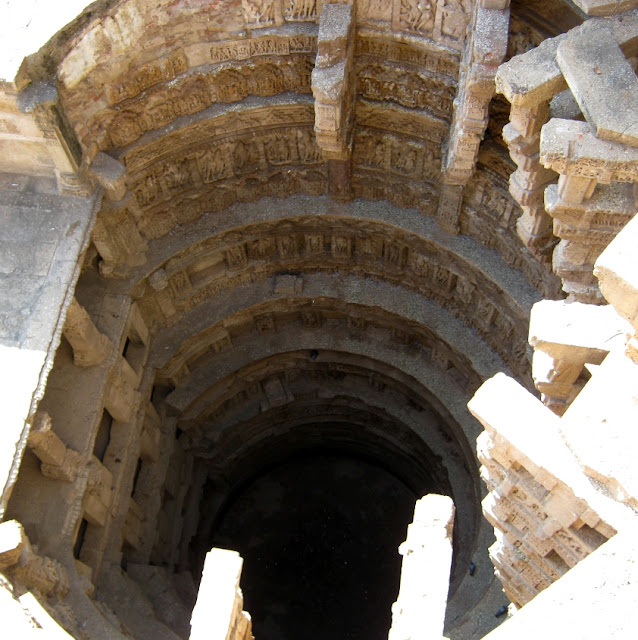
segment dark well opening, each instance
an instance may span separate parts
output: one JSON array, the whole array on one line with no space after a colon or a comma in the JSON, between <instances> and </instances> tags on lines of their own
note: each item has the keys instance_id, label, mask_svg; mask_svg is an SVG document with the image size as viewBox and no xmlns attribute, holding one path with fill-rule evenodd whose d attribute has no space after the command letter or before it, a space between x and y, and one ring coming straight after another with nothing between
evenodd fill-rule
<instances>
[{"instance_id":1,"label":"dark well opening","mask_svg":"<svg viewBox=\"0 0 638 640\"><path fill-rule=\"evenodd\" d=\"M416 499L437 487L425 487L420 495L390 472L366 459L338 452L321 451L302 453L261 473L236 494L218 519L210 546L237 550L245 560L241 582L245 600L244 608L252 615L255 638L262 640L324 640L328 638L359 640L386 639L391 620L391 606L398 594L401 560L397 548L406 538L407 525L411 522Z\"/></svg>"}]
</instances>

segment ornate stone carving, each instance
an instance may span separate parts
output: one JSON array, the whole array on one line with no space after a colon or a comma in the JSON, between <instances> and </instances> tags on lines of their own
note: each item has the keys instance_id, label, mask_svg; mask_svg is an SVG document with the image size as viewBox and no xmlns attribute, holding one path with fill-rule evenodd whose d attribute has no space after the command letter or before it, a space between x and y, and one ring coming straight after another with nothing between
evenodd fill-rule
<instances>
[{"instance_id":1,"label":"ornate stone carving","mask_svg":"<svg viewBox=\"0 0 638 640\"><path fill-rule=\"evenodd\" d=\"M244 18L248 27L253 28L260 28L273 25L281 20L280 10L281 4L279 0L242 0L242 6L244 14Z\"/></svg>"},{"instance_id":2,"label":"ornate stone carving","mask_svg":"<svg viewBox=\"0 0 638 640\"><path fill-rule=\"evenodd\" d=\"M284 14L287 21L305 21L317 19L320 6L322 0L285 0L285 5Z\"/></svg>"},{"instance_id":3,"label":"ornate stone carving","mask_svg":"<svg viewBox=\"0 0 638 640\"><path fill-rule=\"evenodd\" d=\"M437 0L399 0L398 4L399 14L398 22L400 29L420 33L432 33L434 25Z\"/></svg>"}]
</instances>

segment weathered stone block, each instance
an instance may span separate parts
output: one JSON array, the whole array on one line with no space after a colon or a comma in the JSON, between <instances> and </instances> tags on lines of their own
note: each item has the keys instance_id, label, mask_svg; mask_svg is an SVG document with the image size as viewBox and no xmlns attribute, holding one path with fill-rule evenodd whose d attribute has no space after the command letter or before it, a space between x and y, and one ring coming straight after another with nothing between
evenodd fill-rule
<instances>
[{"instance_id":1,"label":"weathered stone block","mask_svg":"<svg viewBox=\"0 0 638 640\"><path fill-rule=\"evenodd\" d=\"M638 119L632 122L630 114L634 113L638 102L638 80L633 69L614 40L611 31L602 32L594 39L587 35L569 38L558 45L557 62L574 96L587 120L595 127L597 137L638 147Z\"/></svg>"}]
</instances>

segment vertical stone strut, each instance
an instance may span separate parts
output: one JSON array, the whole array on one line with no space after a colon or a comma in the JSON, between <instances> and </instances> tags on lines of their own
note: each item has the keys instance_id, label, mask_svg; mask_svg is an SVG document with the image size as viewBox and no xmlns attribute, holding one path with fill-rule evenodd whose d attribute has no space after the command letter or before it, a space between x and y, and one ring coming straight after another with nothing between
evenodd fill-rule
<instances>
[{"instance_id":1,"label":"vertical stone strut","mask_svg":"<svg viewBox=\"0 0 638 640\"><path fill-rule=\"evenodd\" d=\"M348 198L350 194L350 184L352 141L354 118L355 85L353 60L354 56L355 5L336 3L324 3L321 11L316 64L312 74L312 89L315 100L315 130L317 142L328 165L330 194L334 196Z\"/></svg>"},{"instance_id":2,"label":"vertical stone strut","mask_svg":"<svg viewBox=\"0 0 638 640\"><path fill-rule=\"evenodd\" d=\"M463 188L474 172L480 143L489 120L488 106L495 90L494 79L498 66L502 61L507 49L509 22L509 0L483 0L475 5L464 49L457 95L454 104L454 114L443 167L444 184L436 217L439 226L449 233L457 234Z\"/></svg>"}]
</instances>

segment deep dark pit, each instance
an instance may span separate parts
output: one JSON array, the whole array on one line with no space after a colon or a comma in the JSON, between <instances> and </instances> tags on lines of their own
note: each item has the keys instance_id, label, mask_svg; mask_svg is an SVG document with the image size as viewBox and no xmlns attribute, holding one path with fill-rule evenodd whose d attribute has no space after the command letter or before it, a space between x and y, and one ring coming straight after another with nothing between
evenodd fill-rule
<instances>
[{"instance_id":1,"label":"deep dark pit","mask_svg":"<svg viewBox=\"0 0 638 640\"><path fill-rule=\"evenodd\" d=\"M245 599L245 609L252 615L254 636L260 640L325 640L329 638L356 640L379 640L387 638L391 620L391 607L398 594L401 560L396 548L405 540L407 527L412 520L416 494L387 470L363 459L332 453L305 454L271 469L254 479L224 511L211 545L238 550L245 560L241 583Z\"/></svg>"}]
</instances>

